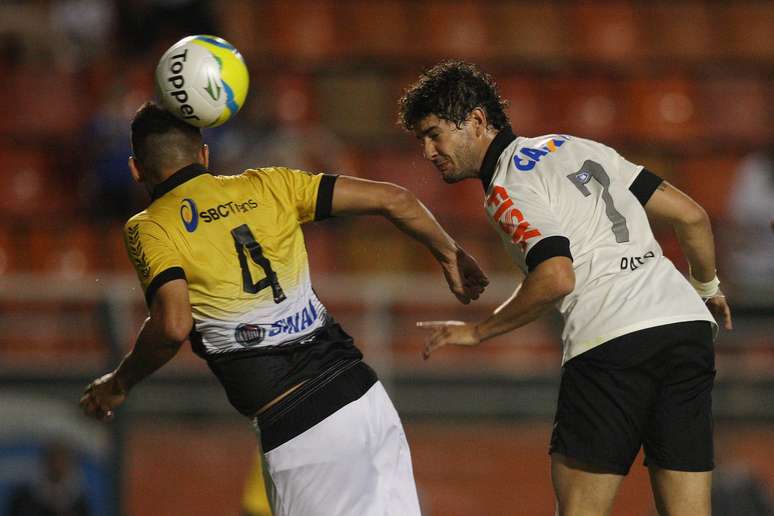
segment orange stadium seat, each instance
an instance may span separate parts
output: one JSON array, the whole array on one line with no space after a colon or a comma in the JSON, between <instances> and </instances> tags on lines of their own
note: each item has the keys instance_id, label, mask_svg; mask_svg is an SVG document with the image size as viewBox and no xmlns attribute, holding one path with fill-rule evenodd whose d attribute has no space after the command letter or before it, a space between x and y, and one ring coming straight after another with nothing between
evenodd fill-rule
<instances>
[{"instance_id":1,"label":"orange stadium seat","mask_svg":"<svg viewBox=\"0 0 774 516\"><path fill-rule=\"evenodd\" d=\"M340 25L341 37L346 40L347 53L356 57L400 58L412 52L414 48L409 16L409 11L405 2L394 0L383 0L379 2L349 2L344 4L346 7L341 14Z\"/></svg>"},{"instance_id":2,"label":"orange stadium seat","mask_svg":"<svg viewBox=\"0 0 774 516\"><path fill-rule=\"evenodd\" d=\"M13 235L10 227L3 225L0 228L0 275L2 275L16 272L20 262L19 255L19 247L17 242Z\"/></svg>"},{"instance_id":3,"label":"orange stadium seat","mask_svg":"<svg viewBox=\"0 0 774 516\"><path fill-rule=\"evenodd\" d=\"M338 46L335 21L336 15L335 3L328 0L301 0L290 3L280 0L275 0L271 4L268 14L270 18L269 29L266 37L271 37L273 54L281 58L298 59L304 61L315 61L335 57L341 51Z\"/></svg>"},{"instance_id":4,"label":"orange stadium seat","mask_svg":"<svg viewBox=\"0 0 774 516\"><path fill-rule=\"evenodd\" d=\"M677 166L675 178L676 185L697 201L707 212L713 220L721 221L725 219L727 212L728 196L735 178L735 174L740 161L734 157L721 156L690 159L685 160Z\"/></svg>"},{"instance_id":5,"label":"orange stadium seat","mask_svg":"<svg viewBox=\"0 0 774 516\"><path fill-rule=\"evenodd\" d=\"M615 62L621 65L631 64L643 57L643 44L637 21L637 14L634 7L627 2L596 3L578 3L571 7L571 20L569 24L571 44L574 58L583 61Z\"/></svg>"},{"instance_id":6,"label":"orange stadium seat","mask_svg":"<svg viewBox=\"0 0 774 516\"><path fill-rule=\"evenodd\" d=\"M123 224L112 224L105 230L97 230L100 237L100 245L104 254L104 263L107 271L133 273L134 271L127 254L124 242Z\"/></svg>"},{"instance_id":7,"label":"orange stadium seat","mask_svg":"<svg viewBox=\"0 0 774 516\"><path fill-rule=\"evenodd\" d=\"M774 60L774 6L771 2L741 2L718 6L715 10L718 26L722 27L721 46L725 51L726 57L734 60L738 59L751 60L770 65Z\"/></svg>"},{"instance_id":8,"label":"orange stadium seat","mask_svg":"<svg viewBox=\"0 0 774 516\"><path fill-rule=\"evenodd\" d=\"M755 146L764 145L774 137L772 126L774 119L774 109L771 104L774 83L753 78L724 78L704 82L701 87L701 100L707 116L708 128L711 134L719 140L729 140Z\"/></svg>"},{"instance_id":9,"label":"orange stadium seat","mask_svg":"<svg viewBox=\"0 0 774 516\"><path fill-rule=\"evenodd\" d=\"M647 49L649 57L659 60L670 60L677 59L693 61L707 61L718 57L720 50L714 30L714 26L711 11L706 4L697 2L671 4L665 3L655 3L642 10L641 26L647 35Z\"/></svg>"},{"instance_id":10,"label":"orange stadium seat","mask_svg":"<svg viewBox=\"0 0 774 516\"><path fill-rule=\"evenodd\" d=\"M624 118L625 100L619 93L621 89L616 81L600 78L561 77L548 82L544 92L554 105L555 126L552 132L563 132L577 136L611 142L620 137L620 127Z\"/></svg>"},{"instance_id":11,"label":"orange stadium seat","mask_svg":"<svg viewBox=\"0 0 774 516\"><path fill-rule=\"evenodd\" d=\"M647 142L666 142L671 143L686 142L704 136L701 115L697 101L696 85L692 81L678 77L657 79L632 79L625 87L627 102L624 128L629 135Z\"/></svg>"},{"instance_id":12,"label":"orange stadium seat","mask_svg":"<svg viewBox=\"0 0 774 516\"><path fill-rule=\"evenodd\" d=\"M425 57L446 58L458 58L476 60L489 55L493 47L487 25L484 10L478 3L468 1L466 2L423 2L415 4L414 9L422 29L418 31L415 49Z\"/></svg>"},{"instance_id":13,"label":"orange stadium seat","mask_svg":"<svg viewBox=\"0 0 774 516\"><path fill-rule=\"evenodd\" d=\"M552 99L548 98L541 86L541 80L534 78L528 78L518 75L504 75L496 81L501 95L509 103L508 112L514 132L518 135L533 136L557 130L551 126L556 117L556 106Z\"/></svg>"},{"instance_id":14,"label":"orange stadium seat","mask_svg":"<svg viewBox=\"0 0 774 516\"><path fill-rule=\"evenodd\" d=\"M0 188L5 198L0 208L0 212L8 216L23 219L35 217L44 225L51 216L70 212L69 200L62 193L64 189L58 171L54 166L49 152L44 148L40 150L15 146L13 147L0 147L0 161L3 165L3 174L0 174Z\"/></svg>"},{"instance_id":15,"label":"orange stadium seat","mask_svg":"<svg viewBox=\"0 0 774 516\"><path fill-rule=\"evenodd\" d=\"M47 137L71 138L77 135L84 123L87 112L83 103L86 97L80 94L80 78L75 72L68 72L49 66L44 69L21 68L5 78L10 82L8 88L14 90L15 102L19 106L23 106L14 120L14 133Z\"/></svg>"},{"instance_id":16,"label":"orange stadium seat","mask_svg":"<svg viewBox=\"0 0 774 516\"><path fill-rule=\"evenodd\" d=\"M395 99L388 98L387 93L390 84L381 73L371 70L359 72L340 74L319 79L317 85L321 119L324 126L347 138L363 138L376 141L382 138L395 121Z\"/></svg>"},{"instance_id":17,"label":"orange stadium seat","mask_svg":"<svg viewBox=\"0 0 774 516\"><path fill-rule=\"evenodd\" d=\"M108 260L95 229L89 226L80 224L75 226L35 229L29 231L25 247L29 255L26 263L30 270L57 274L69 277L84 277L95 271L101 271L106 269Z\"/></svg>"},{"instance_id":18,"label":"orange stadium seat","mask_svg":"<svg viewBox=\"0 0 774 516\"><path fill-rule=\"evenodd\" d=\"M555 4L534 2L529 3L493 2L488 7L487 16L494 43L493 56L499 58L525 58L531 61L550 62L563 61L568 57L569 47L569 39L567 35L565 9Z\"/></svg>"},{"instance_id":19,"label":"orange stadium seat","mask_svg":"<svg viewBox=\"0 0 774 516\"><path fill-rule=\"evenodd\" d=\"M268 13L270 8L263 2L256 2L249 0L232 0L228 2L216 2L212 4L213 9L219 13L218 22L221 27L222 34L227 35L228 41L238 49L248 62L253 61L256 57L270 55L271 41L267 38L255 35L267 34L270 27Z\"/></svg>"}]
</instances>

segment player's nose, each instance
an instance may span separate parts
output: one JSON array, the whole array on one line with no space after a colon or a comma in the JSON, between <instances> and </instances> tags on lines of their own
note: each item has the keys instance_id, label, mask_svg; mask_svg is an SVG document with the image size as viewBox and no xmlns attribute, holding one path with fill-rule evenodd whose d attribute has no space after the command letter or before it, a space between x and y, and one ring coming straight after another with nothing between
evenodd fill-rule
<instances>
[{"instance_id":1,"label":"player's nose","mask_svg":"<svg viewBox=\"0 0 774 516\"><path fill-rule=\"evenodd\" d=\"M437 154L437 151L433 143L429 138L424 138L422 145L422 153L424 158L432 161Z\"/></svg>"}]
</instances>

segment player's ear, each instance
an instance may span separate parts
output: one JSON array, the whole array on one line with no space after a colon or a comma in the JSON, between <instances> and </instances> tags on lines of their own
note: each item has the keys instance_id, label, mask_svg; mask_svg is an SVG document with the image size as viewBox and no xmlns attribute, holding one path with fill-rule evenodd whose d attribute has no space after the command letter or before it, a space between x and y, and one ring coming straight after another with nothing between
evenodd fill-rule
<instances>
[{"instance_id":1,"label":"player's ear","mask_svg":"<svg viewBox=\"0 0 774 516\"><path fill-rule=\"evenodd\" d=\"M142 183L144 180L144 176L136 160L132 155L128 159L128 164L132 178L137 183Z\"/></svg>"},{"instance_id":2,"label":"player's ear","mask_svg":"<svg viewBox=\"0 0 774 516\"><path fill-rule=\"evenodd\" d=\"M480 136L486 132L487 124L487 118L486 113L481 107L475 107L471 112L469 116L470 121L473 125L474 130L476 136Z\"/></svg>"},{"instance_id":3,"label":"player's ear","mask_svg":"<svg viewBox=\"0 0 774 516\"><path fill-rule=\"evenodd\" d=\"M200 161L205 168L208 168L209 158L209 148L207 144L203 144L201 148L200 147L199 155Z\"/></svg>"}]
</instances>

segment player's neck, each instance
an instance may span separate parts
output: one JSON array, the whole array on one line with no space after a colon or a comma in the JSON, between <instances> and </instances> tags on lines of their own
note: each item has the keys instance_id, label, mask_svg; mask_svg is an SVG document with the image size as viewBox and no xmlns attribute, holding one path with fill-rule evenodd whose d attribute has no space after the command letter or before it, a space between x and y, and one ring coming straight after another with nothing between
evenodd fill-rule
<instances>
[{"instance_id":1,"label":"player's neck","mask_svg":"<svg viewBox=\"0 0 774 516\"><path fill-rule=\"evenodd\" d=\"M481 137L477 142L477 166L478 176L480 177L482 167L487 153L492 143L501 130L489 128Z\"/></svg>"}]
</instances>

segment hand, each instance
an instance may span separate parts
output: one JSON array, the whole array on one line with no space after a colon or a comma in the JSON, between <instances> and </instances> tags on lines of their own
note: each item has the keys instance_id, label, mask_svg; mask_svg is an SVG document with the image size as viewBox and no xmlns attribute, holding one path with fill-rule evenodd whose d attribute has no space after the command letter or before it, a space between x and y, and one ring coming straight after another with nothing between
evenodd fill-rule
<instances>
[{"instance_id":1,"label":"hand","mask_svg":"<svg viewBox=\"0 0 774 516\"><path fill-rule=\"evenodd\" d=\"M706 305L715 316L723 319L723 327L727 330L732 330L733 328L731 313L729 305L727 303L726 296L719 289L716 295L705 300Z\"/></svg>"},{"instance_id":2,"label":"hand","mask_svg":"<svg viewBox=\"0 0 774 516\"><path fill-rule=\"evenodd\" d=\"M426 343L422 355L426 361L434 351L439 348L448 344L471 347L480 344L480 338L476 329L475 325L459 321L426 321L417 323L417 327L428 329L431 333Z\"/></svg>"},{"instance_id":3,"label":"hand","mask_svg":"<svg viewBox=\"0 0 774 516\"><path fill-rule=\"evenodd\" d=\"M114 409L119 406L126 400L127 394L118 381L114 371L94 380L85 390L83 395L80 400L80 405L85 414L100 421L109 421L113 419L114 415Z\"/></svg>"},{"instance_id":4,"label":"hand","mask_svg":"<svg viewBox=\"0 0 774 516\"><path fill-rule=\"evenodd\" d=\"M444 274L450 289L461 303L467 304L472 300L476 300L484 290L489 281L486 275L480 268L474 258L458 246L455 253L454 258L449 261L441 261Z\"/></svg>"}]
</instances>

